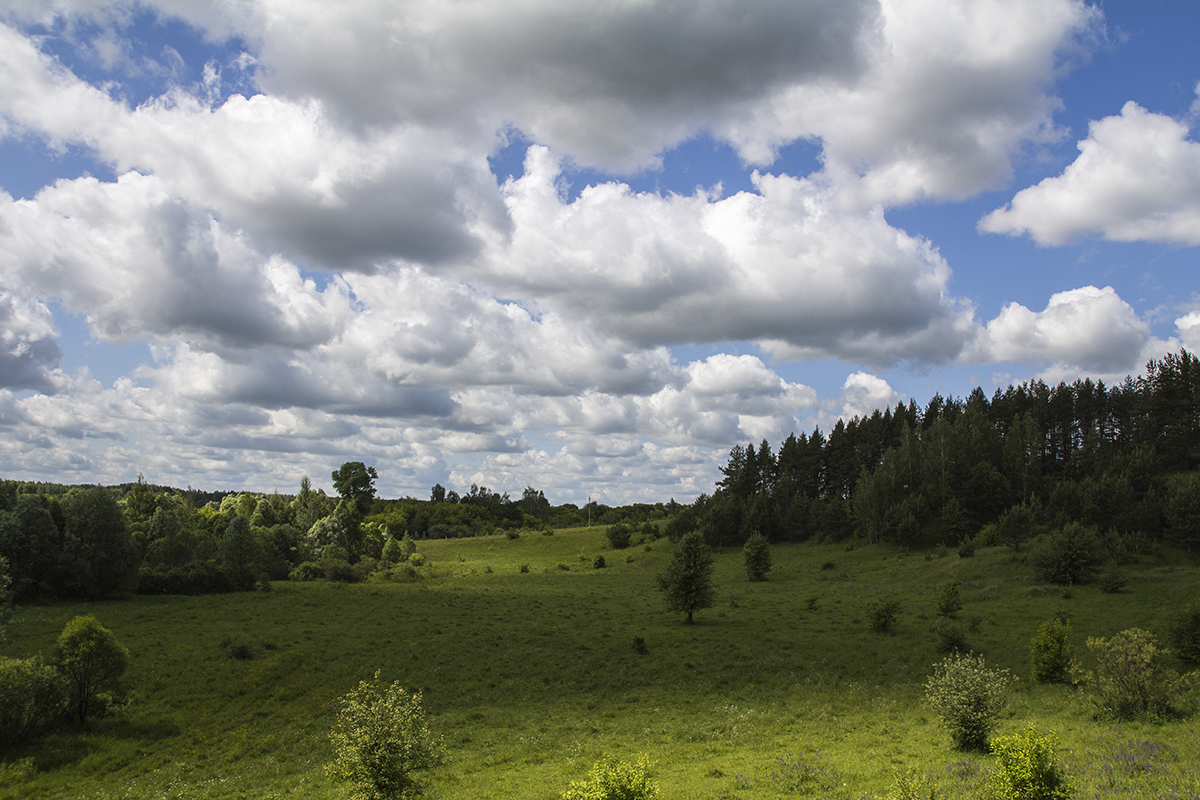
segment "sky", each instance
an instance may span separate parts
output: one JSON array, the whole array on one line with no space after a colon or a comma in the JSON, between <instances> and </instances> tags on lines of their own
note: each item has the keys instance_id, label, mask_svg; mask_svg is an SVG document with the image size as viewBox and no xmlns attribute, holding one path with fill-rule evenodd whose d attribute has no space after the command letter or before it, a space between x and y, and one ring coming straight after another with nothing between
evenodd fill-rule
<instances>
[{"instance_id":1,"label":"sky","mask_svg":"<svg viewBox=\"0 0 1200 800\"><path fill-rule=\"evenodd\" d=\"M687 501L711 489L732 445L782 439L886 407L1027 381L1120 380L1179 348L1200 349L1200 297L1195 266L1200 239L1199 4L1182 0L812 0L671 2L288 0L5 0L0 5L0 477L72 483L148 482L183 487L294 493L304 475L328 490L331 471L347 460L376 466L381 497L427 497L435 482L464 493L473 483L516 496L533 485L553 503Z\"/></svg>"}]
</instances>

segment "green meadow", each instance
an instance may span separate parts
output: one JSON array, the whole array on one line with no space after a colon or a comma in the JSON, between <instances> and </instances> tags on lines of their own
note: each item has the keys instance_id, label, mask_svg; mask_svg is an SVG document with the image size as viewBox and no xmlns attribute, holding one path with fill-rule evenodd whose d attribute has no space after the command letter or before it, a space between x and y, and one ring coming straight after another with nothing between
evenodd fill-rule
<instances>
[{"instance_id":1,"label":"green meadow","mask_svg":"<svg viewBox=\"0 0 1200 800\"><path fill-rule=\"evenodd\" d=\"M324 775L335 700L374 673L422 692L434 728L444 739L449 760L427 778L431 798L556 798L603 756L651 759L664 798L883 797L903 771L917 770L945 797L978 797L992 759L986 754L959 752L923 702L924 682L941 656L934 628L938 595L950 580L961 581L962 610L957 614L971 648L1017 677L996 734L1011 734L1033 725L1058 735L1060 758L1077 782L1079 798L1200 798L1200 722L1122 723L1097 719L1086 688L1031 684L1026 651L1036 628L1058 612L1071 617L1074 653L1088 666L1086 639L1140 626L1164 638L1178 609L1200 593L1200 568L1192 557L1163 549L1125 566L1126 587L1114 595L1090 585L1067 588L1038 585L1031 569L1004 548L984 548L973 558L905 551L891 546L774 545L774 567L766 582L747 582L739 549L717 553L717 601L689 626L664 609L654 576L671 556L667 540L611 551L601 528L418 543L428 561L417 581L350 584L277 582L269 592L23 606L10 629L6 655L48 654L62 626L76 614L93 614L129 647L131 702L114 715L71 726L2 757L0 796L19 798L340 798L347 792ZM899 617L891 633L872 633L866 607L880 598L900 601Z\"/></svg>"}]
</instances>

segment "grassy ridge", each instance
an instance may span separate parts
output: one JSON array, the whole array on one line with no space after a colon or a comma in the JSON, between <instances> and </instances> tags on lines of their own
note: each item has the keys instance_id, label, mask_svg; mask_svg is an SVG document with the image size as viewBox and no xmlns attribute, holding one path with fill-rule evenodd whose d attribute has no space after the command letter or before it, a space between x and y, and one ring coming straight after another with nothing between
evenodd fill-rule
<instances>
[{"instance_id":1,"label":"grassy ridge","mask_svg":"<svg viewBox=\"0 0 1200 800\"><path fill-rule=\"evenodd\" d=\"M927 558L886 547L776 546L770 581L746 582L739 551L718 554L718 601L690 626L664 611L653 577L670 555L667 541L612 552L599 529L543 535L421 542L420 550L431 562L418 583L341 585L281 583L270 593L29 607L23 609L6 653L46 652L70 616L93 613L130 647L136 701L120 715L61 732L25 750L3 756L10 764L0 795L22 797L344 797L323 775L334 700L375 671L423 692L435 726L444 736L451 761L432 778L432 796L554 798L604 753L630 759L648 753L667 797L730 798L784 797L803 791L850 799L886 791L897 769L917 767L950 796L975 796L990 758L958 753L922 703L922 684L939 655L932 628L937 596L947 581L960 580L969 642L993 663L1026 678L1026 647L1037 626L1060 610L1074 619L1073 646L1084 657L1086 636L1107 636L1132 625L1162 632L1200 583L1196 564L1161 558L1128 567L1129 588L1115 596L1084 586L1069 591L1034 584L1031 571L1003 550L984 550L974 559ZM1064 760L1079 772L1090 796L1193 796L1200 793L1200 731L1195 720L1158 725L1097 723L1083 693L1071 688L1039 686L1020 681L999 733L1013 732L1030 723L1058 732ZM898 598L903 608L894 634L871 633L865 606L880 597ZM230 658L228 643L249 644L252 659ZM650 653L641 656L631 647L634 636L643 636ZM608 568L591 568L596 554L604 554ZM33 771L10 766L32 758Z\"/></svg>"}]
</instances>

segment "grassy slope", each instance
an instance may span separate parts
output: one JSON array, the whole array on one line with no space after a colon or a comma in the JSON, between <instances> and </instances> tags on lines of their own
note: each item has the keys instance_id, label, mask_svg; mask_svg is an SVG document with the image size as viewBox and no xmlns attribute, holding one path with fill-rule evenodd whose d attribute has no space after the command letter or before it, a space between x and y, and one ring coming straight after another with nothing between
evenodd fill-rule
<instances>
[{"instance_id":1,"label":"grassy slope","mask_svg":"<svg viewBox=\"0 0 1200 800\"><path fill-rule=\"evenodd\" d=\"M323 774L333 700L375 672L422 690L451 759L432 779L432 796L554 798L604 753L630 759L648 753L667 797L734 798L777 797L826 782L829 796L856 798L887 790L897 769L919 768L951 796L975 796L989 758L952 751L946 735L921 703L922 684L939 655L931 629L937 595L947 580L962 580L963 619L978 626L968 640L994 664L1026 679L1025 647L1039 624L1060 610L1072 615L1078 654L1087 636L1107 636L1131 625L1165 632L1177 607L1197 592L1200 568L1151 559L1128 568L1131 580L1123 594L1107 595L1090 586L1064 592L1034 585L1028 569L1002 550L986 550L973 559L930 559L884 547L776 546L770 581L747 583L736 551L718 556L718 602L689 627L663 611L653 576L669 556L668 542L611 552L598 528L541 536L424 542L420 549L433 562L419 584L280 584L267 593L23 608L6 653L49 652L57 632L74 614L93 613L130 647L136 702L119 716L70 728L6 759L32 758L37 771L0 781L0 795L22 797L345 797ZM1096 723L1083 694L1072 688L1033 686L1021 680L998 732L1014 732L1031 723L1058 731L1063 759L1079 771L1088 796L1193 796L1200 793L1200 729L1195 720L1158 725ZM864 608L882 595L898 598L903 608L895 634L871 634ZM233 661L220 644L230 636L252 644L254 659ZM634 636L644 636L650 654L634 653ZM592 570L594 555L604 554L609 568ZM1142 741L1163 747L1152 760Z\"/></svg>"}]
</instances>

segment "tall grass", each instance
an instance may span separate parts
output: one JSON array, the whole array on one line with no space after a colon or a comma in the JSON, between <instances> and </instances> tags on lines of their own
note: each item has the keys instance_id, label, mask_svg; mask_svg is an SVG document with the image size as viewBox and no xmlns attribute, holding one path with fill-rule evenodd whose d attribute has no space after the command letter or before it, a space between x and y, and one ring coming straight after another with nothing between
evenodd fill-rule
<instances>
[{"instance_id":1,"label":"tall grass","mask_svg":"<svg viewBox=\"0 0 1200 800\"><path fill-rule=\"evenodd\" d=\"M599 529L418 543L429 562L416 582L355 584L275 583L273 591L208 597L139 597L127 601L23 607L5 654L47 652L68 618L92 613L130 648L134 702L119 715L67 727L36 744L0 755L0 796L40 798L336 798L346 794L323 775L335 699L375 673L423 692L435 732L444 736L450 760L430 782L434 797L556 798L605 754L631 761L647 754L666 798L780 798L820 783L822 796L856 798L883 795L905 771L916 769L945 797L974 797L982 789L991 756L959 753L922 700L922 685L941 653L934 628L939 594L950 581L959 581L967 645L1021 677L996 733L1009 735L1030 725L1057 732L1063 763L1077 774L1082 796L1189 797L1200 795L1200 731L1195 720L1156 725L1097 722L1081 689L1029 682L1027 646L1039 625L1060 611L1072 618L1074 652L1086 659L1085 639L1136 626L1165 633L1179 608L1196 592L1200 568L1173 555L1128 567L1129 584L1119 596L1088 587L1044 588L1008 550L982 549L973 559L929 558L888 547L773 546L774 566L767 582L747 581L739 549L717 554L718 601L690 626L665 611L653 577L671 555L666 540L613 552ZM867 608L884 598L898 600L899 614L891 633L873 633ZM607 569L592 568L597 554L606 556Z\"/></svg>"}]
</instances>

